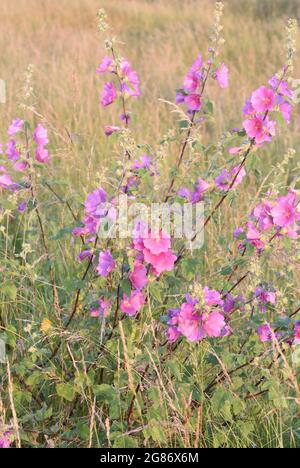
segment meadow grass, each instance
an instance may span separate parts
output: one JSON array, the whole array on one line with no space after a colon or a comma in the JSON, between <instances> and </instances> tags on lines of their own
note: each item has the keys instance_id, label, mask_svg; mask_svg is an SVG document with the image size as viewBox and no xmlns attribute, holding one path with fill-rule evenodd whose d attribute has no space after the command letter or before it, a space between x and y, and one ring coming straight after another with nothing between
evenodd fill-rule
<instances>
[{"instance_id":1,"label":"meadow grass","mask_svg":"<svg viewBox=\"0 0 300 468\"><path fill-rule=\"evenodd\" d=\"M111 342L102 344L101 333L91 319L87 322L82 295L75 326L64 332L55 317L47 264L33 212L25 221L5 217L6 229L1 236L2 271L9 275L4 282L17 282L17 292L0 292L1 326L10 347L14 391L0 395L0 421L9 419L15 431L17 423L12 417L14 405L19 422L21 443L26 446L98 446L273 447L299 447L299 391L296 374L275 347L268 361L258 358L240 375L229 376L208 402L203 391L215 375L215 367L227 370L244 362L248 355L241 355L238 335L228 351L219 358L220 347L204 342L197 348L185 343L166 363L159 344L157 318L165 309L163 305L153 312L151 303L147 304L144 320L137 326L123 319L118 333ZM200 50L207 51L214 6L214 0L12 0L1 0L0 76L7 84L7 103L0 106L0 141L4 136L9 122L17 116L36 123L42 121L50 131L51 162L46 171L58 196L45 188L43 176L36 181L45 191L39 207L44 214L48 246L55 263L55 279L62 306L68 316L70 301L77 287L74 279L80 277L76 256L79 248L67 236L59 235L62 229L75 226L66 201L77 215L88 192L104 182L108 188L115 186L117 178L111 171L120 156L113 142L104 136L103 126L116 120L115 109L103 110L99 104L99 93L103 84L94 71L104 54L102 39L97 31L96 12L100 7L105 9L123 55L129 59L140 76L142 96L134 105L133 136L141 146L150 142L155 148L161 139L177 126L177 117L165 101L172 101L186 71ZM285 24L289 16L300 17L299 2L291 0L227 0L223 22L226 41L221 58L230 66L230 88L223 94L214 86L208 88L208 96L215 104L214 118L201 132L201 143L206 147L221 139L222 132L241 125L243 105L253 91L281 68L284 56ZM292 185L298 176L300 164L298 151L283 174L278 168L288 147L298 148L300 141L300 121L297 107L292 122L272 143L261 150L255 160L255 167L236 198L225 204L206 233L206 246L196 270L196 281L213 283L230 255L223 248L232 241L232 228L246 217L272 182L273 174L286 186ZM263 265L264 278L282 287L280 307L288 307L284 292L295 298L299 297L299 250L278 250L271 260ZM229 155L213 148L209 154L195 153L195 160L183 165L179 180L188 181L191 168L204 173L212 163L224 168ZM163 195L169 183L168 174L177 157L177 145L172 143L167 147L162 164L164 172L153 198ZM54 387L74 381L82 408L73 407L74 398L59 400L48 406ZM261 390L267 394L244 399L237 396L244 380L253 381L253 391L261 378L265 379ZM40 362L58 339L64 342L56 360L41 371ZM30 82L34 92L24 108L24 85L27 68L31 63L34 69ZM127 409L134 396L134 428L126 420ZM181 272L175 283L179 294L184 294L181 285L187 273ZM110 408L111 398L103 385L113 386L118 390ZM51 333L44 333L41 326L45 317L51 321ZM135 389L138 381L148 391L145 399ZM97 386L101 401L99 405L92 391L92 379ZM146 358L151 366L151 373L144 376L143 362ZM297 55L294 77L300 79L300 62ZM5 369L1 385L6 388L9 371ZM254 340L244 353L256 350ZM98 352L102 361L93 364ZM195 408L194 399L202 403ZM169 298L167 287L162 293ZM15 358L21 353L22 363Z\"/></svg>"}]
</instances>

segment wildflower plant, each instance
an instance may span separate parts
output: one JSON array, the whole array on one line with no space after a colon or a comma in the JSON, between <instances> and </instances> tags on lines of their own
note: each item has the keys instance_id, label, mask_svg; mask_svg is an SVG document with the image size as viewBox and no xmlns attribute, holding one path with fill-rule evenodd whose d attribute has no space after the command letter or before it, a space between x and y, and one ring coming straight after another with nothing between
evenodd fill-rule
<instances>
[{"instance_id":1,"label":"wildflower plant","mask_svg":"<svg viewBox=\"0 0 300 468\"><path fill-rule=\"evenodd\" d=\"M105 51L96 71L100 92L100 107L113 109L102 128L103 134L116 149L119 160L106 170L111 173L100 186L96 181L75 209L53 183L53 129L34 107L24 106L22 112L30 115L14 118L0 147L1 235L2 264L0 270L3 296L13 304L22 296L25 310L31 312L30 290L44 300L45 316L40 324L22 317L22 340L17 320L11 320L6 306L1 312L1 326L11 362L12 378L7 385L13 394L22 432L18 435L24 445L32 445L31 432L39 432L38 444L62 439L72 443L74 429L81 443L98 446L135 447L144 439L149 445L167 446L160 421L177 421L171 436L176 445L182 445L181 432L186 430L186 443L196 440L200 417L205 416L223 430L212 435L210 423L204 423L201 445L225 446L233 430L243 446L258 438L252 420L260 414L260 397L280 411L287 410L285 421L294 438L299 438L296 425L300 397L294 351L300 342L299 301L294 292L293 256L299 260L300 211L298 179L288 186L281 183L281 175L296 153L290 149L276 173L277 181L264 183L258 200L250 200L247 212L237 206L238 194L246 188L262 148L269 146L293 119L295 103L291 86L295 49L296 22L290 19L287 29L287 58L281 69L254 90L237 119L236 128L227 128L212 153L199 140L200 133L210 123L215 110L207 90L216 86L221 96L230 85L230 66L221 58L224 45L222 19L224 5L217 1L210 47L206 53L200 52L182 80L174 76L174 88L178 85L172 106L178 118L179 129L174 129L157 145L136 141L134 126L135 103L143 93L143 85L133 63L120 52L121 44L114 38L105 39ZM228 239L223 236L206 240L203 249L191 250L162 225L148 225L137 212L128 236L109 235L111 226L121 228L119 195L126 196L131 211L148 201L164 204L175 203L178 211L186 202L193 206L204 202L204 218L200 229L205 232L215 228L224 208L239 211ZM9 448L19 432L11 413L0 427L0 448ZM166 178L162 159L169 142L178 149L175 165ZM57 210L66 210L68 222L58 233L51 233L52 220L58 217ZM204 172L199 164L186 163L199 150L212 160ZM102 35L111 32L106 15L102 9L98 14L98 29ZM63 241L68 246L70 267L59 262ZM289 265L286 272L272 271L272 263L280 258ZM286 379L290 382L282 396L277 385ZM99 426L90 420L91 407L99 419ZM222 168L216 163L220 154L227 160ZM217 260L208 244L216 241ZM206 261L215 271L205 276ZM25 413L29 406L33 415L30 420ZM189 178L181 176L188 166ZM49 428L42 438L44 424Z\"/></svg>"}]
</instances>

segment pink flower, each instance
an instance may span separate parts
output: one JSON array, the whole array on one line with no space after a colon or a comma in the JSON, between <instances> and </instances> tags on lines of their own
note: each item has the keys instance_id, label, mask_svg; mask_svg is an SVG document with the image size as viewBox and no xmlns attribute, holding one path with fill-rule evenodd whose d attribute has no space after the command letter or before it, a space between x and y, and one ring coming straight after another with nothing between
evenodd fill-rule
<instances>
[{"instance_id":1,"label":"pink flower","mask_svg":"<svg viewBox=\"0 0 300 468\"><path fill-rule=\"evenodd\" d=\"M106 277L115 269L116 265L116 263L113 258L110 252L111 251L106 250L108 251L101 252L99 256L99 263L97 269L97 271L101 277Z\"/></svg>"},{"instance_id":2,"label":"pink flower","mask_svg":"<svg viewBox=\"0 0 300 468\"><path fill-rule=\"evenodd\" d=\"M296 221L300 220L300 213L297 209L296 200L296 193L291 190L288 195L278 198L276 205L271 209L271 215L273 219L275 225L283 228L288 227L295 223Z\"/></svg>"},{"instance_id":3,"label":"pink flower","mask_svg":"<svg viewBox=\"0 0 300 468\"><path fill-rule=\"evenodd\" d=\"M14 183L10 175L8 174L3 174L1 175L0 176L0 187L4 188L5 189L9 189L12 185L13 187Z\"/></svg>"},{"instance_id":4,"label":"pink flower","mask_svg":"<svg viewBox=\"0 0 300 468\"><path fill-rule=\"evenodd\" d=\"M38 124L34 132L33 136L35 141L39 147L41 147L45 146L49 143L48 136L48 132L46 128L45 128L40 124Z\"/></svg>"},{"instance_id":5,"label":"pink flower","mask_svg":"<svg viewBox=\"0 0 300 468\"><path fill-rule=\"evenodd\" d=\"M162 232L157 235L150 233L148 238L146 238L143 240L145 248L149 250L151 254L155 255L159 255L159 254L168 252L168 251L171 247L171 245L170 236Z\"/></svg>"},{"instance_id":6,"label":"pink flower","mask_svg":"<svg viewBox=\"0 0 300 468\"><path fill-rule=\"evenodd\" d=\"M223 306L224 301L222 300L221 295L218 291L214 290L210 290L208 287L204 287L204 296L205 302L207 306L216 306L218 305Z\"/></svg>"},{"instance_id":7,"label":"pink flower","mask_svg":"<svg viewBox=\"0 0 300 468\"><path fill-rule=\"evenodd\" d=\"M107 136L111 136L112 134L117 132L121 130L121 128L117 126L105 126L104 131L105 135Z\"/></svg>"},{"instance_id":8,"label":"pink flower","mask_svg":"<svg viewBox=\"0 0 300 468\"><path fill-rule=\"evenodd\" d=\"M5 449L11 448L10 447L12 443L12 440L11 433L7 431L7 432L4 433L0 439L0 448Z\"/></svg>"},{"instance_id":9,"label":"pink flower","mask_svg":"<svg viewBox=\"0 0 300 468\"><path fill-rule=\"evenodd\" d=\"M280 112L282 113L283 117L285 120L287 124L289 124L291 120L292 110L292 106L288 102L284 102L279 105Z\"/></svg>"},{"instance_id":10,"label":"pink flower","mask_svg":"<svg viewBox=\"0 0 300 468\"><path fill-rule=\"evenodd\" d=\"M270 89L264 86L262 86L252 94L251 101L252 105L255 110L255 111L264 113L273 109L275 101L275 97L274 92Z\"/></svg>"},{"instance_id":11,"label":"pink flower","mask_svg":"<svg viewBox=\"0 0 300 468\"><path fill-rule=\"evenodd\" d=\"M222 331L226 324L225 320L223 315L218 312L212 312L206 315L205 313L203 320L203 327L206 333L209 337L219 337L222 335Z\"/></svg>"},{"instance_id":12,"label":"pink flower","mask_svg":"<svg viewBox=\"0 0 300 468\"><path fill-rule=\"evenodd\" d=\"M193 342L202 340L205 336L205 332L203 329L202 324L201 315L195 312L193 305L185 303L181 307L180 312L177 318L178 322L178 326L177 328L180 333L188 339L188 341Z\"/></svg>"},{"instance_id":13,"label":"pink flower","mask_svg":"<svg viewBox=\"0 0 300 468\"><path fill-rule=\"evenodd\" d=\"M224 63L222 63L220 67L217 69L215 74L217 82L222 89L227 88L229 84L229 71L227 67L226 67Z\"/></svg>"},{"instance_id":14,"label":"pink flower","mask_svg":"<svg viewBox=\"0 0 300 468\"><path fill-rule=\"evenodd\" d=\"M199 52L198 56L195 61L194 61L190 71L196 73L200 73L203 66L203 61L201 52L200 54Z\"/></svg>"},{"instance_id":15,"label":"pink flower","mask_svg":"<svg viewBox=\"0 0 300 468\"><path fill-rule=\"evenodd\" d=\"M173 343L177 341L177 340L181 335L181 334L177 327L174 327L170 326L167 330L167 338L169 343Z\"/></svg>"},{"instance_id":16,"label":"pink flower","mask_svg":"<svg viewBox=\"0 0 300 468\"><path fill-rule=\"evenodd\" d=\"M107 195L105 191L101 188L99 188L89 194L85 203L85 211L87 215L98 217L102 215L105 208L104 204L106 203L107 199Z\"/></svg>"},{"instance_id":17,"label":"pink flower","mask_svg":"<svg viewBox=\"0 0 300 468\"><path fill-rule=\"evenodd\" d=\"M18 172L23 172L27 169L28 165L29 164L25 161L18 161L20 162L16 162L13 166L14 170Z\"/></svg>"},{"instance_id":18,"label":"pink flower","mask_svg":"<svg viewBox=\"0 0 300 468\"><path fill-rule=\"evenodd\" d=\"M24 126L24 121L20 119L15 119L17 120L13 120L13 121L9 128L7 132L10 137L22 131Z\"/></svg>"},{"instance_id":19,"label":"pink flower","mask_svg":"<svg viewBox=\"0 0 300 468\"><path fill-rule=\"evenodd\" d=\"M49 154L48 150L43 147L44 146L40 146L36 149L35 156L36 161L37 161L44 164L45 163L49 162Z\"/></svg>"},{"instance_id":20,"label":"pink flower","mask_svg":"<svg viewBox=\"0 0 300 468\"><path fill-rule=\"evenodd\" d=\"M134 316L137 312L139 312L145 303L145 299L144 295L140 292L138 291L134 291L136 292L132 292L130 298L125 294L120 307L122 311L126 314L130 316Z\"/></svg>"},{"instance_id":21,"label":"pink flower","mask_svg":"<svg viewBox=\"0 0 300 468\"><path fill-rule=\"evenodd\" d=\"M293 344L298 345L300 344L300 322L296 322L295 327L294 341Z\"/></svg>"},{"instance_id":22,"label":"pink flower","mask_svg":"<svg viewBox=\"0 0 300 468\"><path fill-rule=\"evenodd\" d=\"M273 341L276 337L274 332L270 326L269 324L265 324L258 327L257 333L261 342L266 342Z\"/></svg>"},{"instance_id":23,"label":"pink flower","mask_svg":"<svg viewBox=\"0 0 300 468\"><path fill-rule=\"evenodd\" d=\"M244 147L233 147L229 149L229 154L234 155L240 154L244 149Z\"/></svg>"},{"instance_id":24,"label":"pink flower","mask_svg":"<svg viewBox=\"0 0 300 468\"><path fill-rule=\"evenodd\" d=\"M223 191L231 189L234 190L236 189L238 185L240 185L244 178L247 174L244 168L240 168L240 166L236 166L231 170L231 174L228 170L224 169L221 173L215 180L215 182L218 188Z\"/></svg>"},{"instance_id":25,"label":"pink flower","mask_svg":"<svg viewBox=\"0 0 300 468\"><path fill-rule=\"evenodd\" d=\"M124 80L121 87L121 92L126 92L132 97L138 97L140 94L140 89L139 85L140 85L139 79L137 73L132 68L130 64L126 59L122 59L121 61L121 65L120 66L122 75Z\"/></svg>"},{"instance_id":26,"label":"pink flower","mask_svg":"<svg viewBox=\"0 0 300 468\"><path fill-rule=\"evenodd\" d=\"M134 271L129 273L129 278L132 284L133 288L137 290L141 290L148 284L147 271L146 267L141 264L140 262L136 261L134 265Z\"/></svg>"},{"instance_id":27,"label":"pink flower","mask_svg":"<svg viewBox=\"0 0 300 468\"><path fill-rule=\"evenodd\" d=\"M85 250L81 252L80 253L77 258L79 262L81 262L85 260L86 259L91 259L93 255L89 249ZM74 233L73 234L74 236Z\"/></svg>"},{"instance_id":28,"label":"pink flower","mask_svg":"<svg viewBox=\"0 0 300 468\"><path fill-rule=\"evenodd\" d=\"M293 98L293 93L289 88L288 82L286 81L281 81L275 76L273 76L269 82L269 83L275 92L276 91L280 96L284 96L289 98Z\"/></svg>"},{"instance_id":29,"label":"pink flower","mask_svg":"<svg viewBox=\"0 0 300 468\"><path fill-rule=\"evenodd\" d=\"M225 314L229 314L236 310L238 307L241 311L243 308L245 303L245 299L241 294L235 297L231 296L233 295L227 294L224 303L223 310Z\"/></svg>"},{"instance_id":30,"label":"pink flower","mask_svg":"<svg viewBox=\"0 0 300 468\"><path fill-rule=\"evenodd\" d=\"M210 186L207 182L200 178L199 178L196 184L195 190L192 192L188 189L184 187L179 190L178 193L179 196L186 199L193 204L199 203L199 202L203 200L204 193L208 190Z\"/></svg>"},{"instance_id":31,"label":"pink flower","mask_svg":"<svg viewBox=\"0 0 300 468\"><path fill-rule=\"evenodd\" d=\"M116 100L117 96L117 92L115 87L113 83L111 82L109 82L105 84L104 87L101 97L101 104L105 107L111 104Z\"/></svg>"},{"instance_id":32,"label":"pink flower","mask_svg":"<svg viewBox=\"0 0 300 468\"><path fill-rule=\"evenodd\" d=\"M275 136L276 132L275 128L276 126L276 121L271 121L267 118L263 119L265 118L258 116L256 116L243 122L243 126L248 136L253 139L254 137L256 144L261 144L267 141L271 141L272 137Z\"/></svg>"},{"instance_id":33,"label":"pink flower","mask_svg":"<svg viewBox=\"0 0 300 468\"><path fill-rule=\"evenodd\" d=\"M114 71L114 63L112 59L110 57L106 56L105 56L102 61L97 70L96 69L96 73L101 74L106 72L110 72Z\"/></svg>"},{"instance_id":34,"label":"pink flower","mask_svg":"<svg viewBox=\"0 0 300 468\"><path fill-rule=\"evenodd\" d=\"M252 214L257 220L259 225L259 228L263 231L264 231L274 226L274 225L273 219L271 215L271 210L273 206L273 204L267 201L262 203L255 207Z\"/></svg>"},{"instance_id":35,"label":"pink flower","mask_svg":"<svg viewBox=\"0 0 300 468\"><path fill-rule=\"evenodd\" d=\"M192 93L185 97L185 102L189 111L199 111L202 105L201 96L200 94Z\"/></svg>"},{"instance_id":36,"label":"pink flower","mask_svg":"<svg viewBox=\"0 0 300 468\"><path fill-rule=\"evenodd\" d=\"M256 299L257 297L259 310L262 312L266 312L267 310L267 306L268 304L275 305L276 303L276 292L272 291L268 291L262 287L258 287L255 292Z\"/></svg>"},{"instance_id":37,"label":"pink flower","mask_svg":"<svg viewBox=\"0 0 300 468\"><path fill-rule=\"evenodd\" d=\"M19 160L20 156L20 152L17 149L15 140L9 140L7 144L6 154L7 154L9 160L14 161L15 161Z\"/></svg>"},{"instance_id":38,"label":"pink flower","mask_svg":"<svg viewBox=\"0 0 300 468\"><path fill-rule=\"evenodd\" d=\"M102 316L106 317L110 314L112 302L104 299L100 299L98 302L98 307L92 307L90 313L91 317L97 317Z\"/></svg>"},{"instance_id":39,"label":"pink flower","mask_svg":"<svg viewBox=\"0 0 300 468\"><path fill-rule=\"evenodd\" d=\"M146 262L150 264L153 268L154 273L158 276L164 272L167 271L172 271L174 267L175 262L177 258L173 253L172 251L164 252L161 253L157 255L152 254L149 250L145 249L143 251L145 259Z\"/></svg>"},{"instance_id":40,"label":"pink flower","mask_svg":"<svg viewBox=\"0 0 300 468\"><path fill-rule=\"evenodd\" d=\"M196 73L192 72L191 72L185 77L183 86L185 90L191 93L194 93L197 89L199 85L200 81L199 78Z\"/></svg>"},{"instance_id":41,"label":"pink flower","mask_svg":"<svg viewBox=\"0 0 300 468\"><path fill-rule=\"evenodd\" d=\"M251 100L248 100L245 105L243 109L243 114L246 116L251 116L255 114L255 110L252 105Z\"/></svg>"},{"instance_id":42,"label":"pink flower","mask_svg":"<svg viewBox=\"0 0 300 468\"><path fill-rule=\"evenodd\" d=\"M141 156L140 160L135 160L130 168L134 171L144 169L150 171L151 169L152 163L152 159L148 156L146 154Z\"/></svg>"}]
</instances>

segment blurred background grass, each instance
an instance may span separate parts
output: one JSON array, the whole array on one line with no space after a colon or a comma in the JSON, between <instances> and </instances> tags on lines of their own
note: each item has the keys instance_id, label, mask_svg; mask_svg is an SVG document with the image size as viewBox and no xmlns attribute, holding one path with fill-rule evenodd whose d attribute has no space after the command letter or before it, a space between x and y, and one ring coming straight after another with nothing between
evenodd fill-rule
<instances>
[{"instance_id":1,"label":"blurred background grass","mask_svg":"<svg viewBox=\"0 0 300 468\"><path fill-rule=\"evenodd\" d=\"M19 113L16 106L21 99L25 68L31 63L35 66L34 83L37 108L61 134L80 133L85 143L76 167L82 182L87 183L86 177L93 177L94 169L81 174L88 161L99 164L108 154L107 143L104 138L102 128L104 124L118 121L115 109L101 110L99 104L99 95L103 82L94 72L104 53L102 39L97 33L96 22L96 11L102 7L107 11L114 33L124 44L122 52L139 72L142 86L142 98L134 104L135 113L138 117L134 125L136 138L141 141L156 141L173 124L168 107L160 102L159 98L174 101L174 91L181 83L184 74L199 51L205 54L209 43L209 34L213 19L214 0L1 0L0 7L1 29L0 46L1 50L0 67L0 77L7 82L7 104L0 107L0 136L5 132L8 122ZM231 87L227 92L222 93L213 85L209 90L210 99L217 100L217 123L215 131L218 136L222 130L240 125L242 106L252 90L266 82L273 73L277 71L284 61L285 22L291 16L300 17L300 1L294 0L227 0L224 18L224 34L227 41L221 55L230 68L231 76ZM282 158L281 148L299 143L299 118L294 118L293 123L276 144L268 148L268 158ZM56 161L64 172L74 179L74 165L69 171L74 155L62 148L57 150L60 161ZM300 64L298 60L295 75L300 77Z\"/></svg>"}]
</instances>

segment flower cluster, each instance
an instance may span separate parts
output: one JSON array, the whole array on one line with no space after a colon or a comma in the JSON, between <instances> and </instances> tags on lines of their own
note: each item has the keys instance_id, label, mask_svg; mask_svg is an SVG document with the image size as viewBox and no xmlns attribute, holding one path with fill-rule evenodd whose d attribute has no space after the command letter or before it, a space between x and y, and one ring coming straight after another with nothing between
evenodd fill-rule
<instances>
[{"instance_id":1,"label":"flower cluster","mask_svg":"<svg viewBox=\"0 0 300 468\"><path fill-rule=\"evenodd\" d=\"M136 259L140 262L150 265L150 272L159 277L164 271L172 271L177 258L174 254L171 248L171 240L169 235L161 231L158 234L150 231L145 232L144 226L138 224L134 232L133 239L133 247L135 251Z\"/></svg>"},{"instance_id":2,"label":"flower cluster","mask_svg":"<svg viewBox=\"0 0 300 468\"><path fill-rule=\"evenodd\" d=\"M145 227L142 223L138 223L135 228L133 235L133 250L134 262L133 267L129 273L128 277L132 287L132 291L129 298L125 293L121 305L121 310L126 314L133 317L142 307L145 303L145 297L142 291L147 285L149 281L148 276L153 273L158 278L164 271L172 271L177 258L171 250L171 243L170 236L162 232L156 233L149 231L145 232Z\"/></svg>"},{"instance_id":3,"label":"flower cluster","mask_svg":"<svg viewBox=\"0 0 300 468\"><path fill-rule=\"evenodd\" d=\"M123 58L117 59L106 56L100 64L97 70L98 74L108 73L116 77L116 82L110 81L105 83L101 96L101 103L103 107L107 107L116 101L119 95L124 101L131 97L135 97L136 98L140 96L140 82L137 73L132 68L127 59ZM118 127L109 126L111 127L106 127L105 132L107 136L108 136L118 130ZM128 123L130 118L123 108L123 112L120 119Z\"/></svg>"},{"instance_id":4,"label":"flower cluster","mask_svg":"<svg viewBox=\"0 0 300 468\"><path fill-rule=\"evenodd\" d=\"M176 96L176 103L180 104L184 103L187 109L188 113L194 113L199 111L203 104L203 95L204 87L211 69L213 62L210 60L205 64L200 53L185 77L182 88L177 91ZM212 74L219 84L221 88L228 88L228 69L223 62L219 67L216 68Z\"/></svg>"},{"instance_id":5,"label":"flower cluster","mask_svg":"<svg viewBox=\"0 0 300 468\"><path fill-rule=\"evenodd\" d=\"M193 342L200 341L207 337L221 337L228 336L231 332L230 327L226 324L223 307L224 307L224 302L219 292L204 287L204 301L200 305L200 301L188 295L185 301L179 309L173 309L169 311L169 315L167 335L169 342L175 342L181 336L186 337L188 341Z\"/></svg>"},{"instance_id":6,"label":"flower cluster","mask_svg":"<svg viewBox=\"0 0 300 468\"><path fill-rule=\"evenodd\" d=\"M259 338L262 343L270 342L274 340L278 340L281 336L281 332L275 332L272 328L269 323L266 323L258 327L257 333Z\"/></svg>"},{"instance_id":7,"label":"flower cluster","mask_svg":"<svg viewBox=\"0 0 300 468\"><path fill-rule=\"evenodd\" d=\"M180 197L185 199L190 203L195 204L203 201L205 193L207 193L210 188L213 188L222 192L231 190L235 190L242 182L246 175L246 171L243 167L235 166L229 170L225 169L215 178L214 183L211 184L200 178L196 182L193 192L186 187L182 187L177 193Z\"/></svg>"},{"instance_id":8,"label":"flower cluster","mask_svg":"<svg viewBox=\"0 0 300 468\"><path fill-rule=\"evenodd\" d=\"M106 204L108 200L107 193L101 188L99 188L88 194L85 204L84 216L82 226L78 227L73 230L73 235L76 237L82 237L89 236L84 242L89 243L94 241L99 227L102 219L111 216L115 216L114 211L111 207L109 211L107 210ZM82 256L85 258L85 255Z\"/></svg>"},{"instance_id":9,"label":"flower cluster","mask_svg":"<svg viewBox=\"0 0 300 468\"><path fill-rule=\"evenodd\" d=\"M138 159L133 162L131 166L129 171L128 176L125 181L121 188L122 192L128 195L132 198L135 198L133 194L133 190L136 190L140 184L141 180L142 173L148 173L152 177L157 176L158 174L157 168L156 164L151 157L145 154Z\"/></svg>"},{"instance_id":10,"label":"flower cluster","mask_svg":"<svg viewBox=\"0 0 300 468\"><path fill-rule=\"evenodd\" d=\"M243 110L244 118L243 126L250 139L253 140L256 146L260 146L264 143L272 140L276 133L276 120L271 120L270 115L273 112L280 112L286 123L290 123L292 110L292 106L289 101L293 96L287 82L275 76L269 81L269 86L263 86L254 91L250 99L246 104Z\"/></svg>"},{"instance_id":11,"label":"flower cluster","mask_svg":"<svg viewBox=\"0 0 300 468\"><path fill-rule=\"evenodd\" d=\"M276 291L266 289L266 288L259 286L256 290L254 294L254 298L255 298L258 304L258 309L262 312L266 312L268 308L269 305L275 305L276 303Z\"/></svg>"},{"instance_id":12,"label":"flower cluster","mask_svg":"<svg viewBox=\"0 0 300 468\"><path fill-rule=\"evenodd\" d=\"M243 249L245 245L250 244L255 247L258 251L262 251L270 240L276 237L281 237L286 236L293 239L298 239L300 227L299 223L300 219L300 210L299 199L297 196L297 192L290 189L287 195L275 198L269 198L265 200L254 209L246 226L246 229L238 227L233 236L242 241L238 248ZM270 230L273 234L270 239Z\"/></svg>"},{"instance_id":13,"label":"flower cluster","mask_svg":"<svg viewBox=\"0 0 300 468\"><path fill-rule=\"evenodd\" d=\"M30 139L27 131L25 138L25 122L19 118L12 121L12 122L7 131L8 139L6 146L6 150L2 149L4 145L0 144L0 155L6 156L6 158L0 166L0 187L15 193L20 191L30 185L27 171L30 165L35 161L44 164L49 161L49 152L45 147L48 143L48 131L39 123L33 132L32 139L35 144L35 156L34 161L31 157L30 152ZM26 181L16 181L18 172L24 175ZM22 202L19 206L19 210L20 212L24 211L27 205L27 202ZM24 142L20 137L23 137Z\"/></svg>"},{"instance_id":14,"label":"flower cluster","mask_svg":"<svg viewBox=\"0 0 300 468\"><path fill-rule=\"evenodd\" d=\"M195 204L200 202L203 201L204 195L208 190L210 186L207 182L200 178L197 181L194 191L190 191L187 187L183 187L178 191L178 195L183 198L187 200L190 203Z\"/></svg>"}]
</instances>

